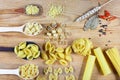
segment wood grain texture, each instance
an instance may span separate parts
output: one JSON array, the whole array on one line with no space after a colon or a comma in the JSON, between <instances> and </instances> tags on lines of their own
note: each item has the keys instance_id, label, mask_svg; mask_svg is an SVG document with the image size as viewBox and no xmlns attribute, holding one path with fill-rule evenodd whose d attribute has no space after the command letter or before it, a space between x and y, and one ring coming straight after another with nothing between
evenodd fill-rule
<instances>
[{"instance_id":1,"label":"wood grain texture","mask_svg":"<svg viewBox=\"0 0 120 80\"><path fill-rule=\"evenodd\" d=\"M97 0L0 0L0 9L7 9L24 7L25 5L33 3L34 4L39 4L43 6L44 13L40 16L34 17L27 16L23 14L1 14L0 17L0 25L1 27L5 26L19 26L27 22L32 21L37 21L42 24L45 24L53 22L65 23L67 26L66 25L66 30L71 32L72 34L73 35L69 38L68 39L69 44L71 44L72 41L78 38L91 38L92 41L95 47L102 47L103 51L104 50L110 47L114 47L114 46L118 48L120 53L120 22L119 18L113 21L108 25L108 29L111 30L112 34L108 31L106 36L103 36L99 37L99 32L97 31L101 28L100 27L95 30L91 31L83 31L84 21L80 22L73 22L74 19L93 7L97 6ZM44 35L42 33L39 35L31 37L25 35L21 33L0 33L0 46L9 47L13 47L19 43L23 41L32 41L42 46L44 42L44 38L43 40ZM20 65L27 63L33 63L38 65L40 69L40 73L42 73L42 69L46 66L44 63L44 61L39 58L31 61L29 61L17 58L15 54L12 52L0 52L0 68L9 69L17 68ZM75 67L75 71L74 75L76 76L76 80L81 80L86 62L87 58L82 56L80 56L73 54L73 62L69 64ZM114 69L109 60L108 61L109 63L112 69L113 69L113 73L109 75L105 76L102 75L99 67L97 63L97 61L93 71L92 78L91 80L120 80L120 79ZM62 16L58 16L57 18L53 19L48 16L47 15L47 11L48 11L51 4L57 4L62 5L65 7L65 11L64 11ZM100 12L100 14L103 14L103 10L105 9L110 10L111 13L115 15L119 16L118 13L120 14L120 8L119 6L120 0L114 0L113 2L103 8ZM0 80L21 80L20 78L14 75L0 75ZM56 63L55 63L54 67L58 67L58 66L62 67L62 66ZM100 0L102 4L103 3L108 0ZM64 76L62 74L62 76L60 79L60 80L64 80ZM107 43L110 39L111 43ZM113 10L117 8L119 10L115 11L117 10ZM105 46L105 44L108 44L108 46Z\"/></svg>"}]
</instances>

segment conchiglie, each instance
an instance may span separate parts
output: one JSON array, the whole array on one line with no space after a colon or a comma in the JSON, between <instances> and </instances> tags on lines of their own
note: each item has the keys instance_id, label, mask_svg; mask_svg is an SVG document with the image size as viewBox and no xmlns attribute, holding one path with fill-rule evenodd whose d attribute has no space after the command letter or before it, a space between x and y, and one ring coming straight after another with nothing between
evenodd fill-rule
<instances>
[{"instance_id":1,"label":"conchiglie","mask_svg":"<svg viewBox=\"0 0 120 80\"><path fill-rule=\"evenodd\" d=\"M64 66L67 66L68 64L66 60L62 59L58 61L60 62L59 63Z\"/></svg>"},{"instance_id":2,"label":"conchiglie","mask_svg":"<svg viewBox=\"0 0 120 80\"><path fill-rule=\"evenodd\" d=\"M42 51L41 56L42 59L47 60L48 60L48 56L47 55L44 51Z\"/></svg>"},{"instance_id":3,"label":"conchiglie","mask_svg":"<svg viewBox=\"0 0 120 80\"><path fill-rule=\"evenodd\" d=\"M72 52L71 46L68 46L65 50L65 54L68 55L70 55Z\"/></svg>"},{"instance_id":4,"label":"conchiglie","mask_svg":"<svg viewBox=\"0 0 120 80\"><path fill-rule=\"evenodd\" d=\"M48 60L44 63L50 65L54 63L56 61L52 60Z\"/></svg>"},{"instance_id":5,"label":"conchiglie","mask_svg":"<svg viewBox=\"0 0 120 80\"><path fill-rule=\"evenodd\" d=\"M46 42L45 47L45 51L47 51L51 48L51 44L48 40L48 42Z\"/></svg>"},{"instance_id":6,"label":"conchiglie","mask_svg":"<svg viewBox=\"0 0 120 80\"><path fill-rule=\"evenodd\" d=\"M21 42L19 45L19 49L23 49L26 48L26 42Z\"/></svg>"},{"instance_id":7,"label":"conchiglie","mask_svg":"<svg viewBox=\"0 0 120 80\"><path fill-rule=\"evenodd\" d=\"M21 58L25 58L26 56L26 55L23 51L19 51L17 55L17 56Z\"/></svg>"}]
</instances>

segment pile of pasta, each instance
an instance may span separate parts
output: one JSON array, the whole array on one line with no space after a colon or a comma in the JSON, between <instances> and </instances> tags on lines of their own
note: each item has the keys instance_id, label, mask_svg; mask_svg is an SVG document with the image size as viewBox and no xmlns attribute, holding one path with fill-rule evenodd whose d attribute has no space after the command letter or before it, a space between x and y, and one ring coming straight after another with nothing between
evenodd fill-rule
<instances>
[{"instance_id":1,"label":"pile of pasta","mask_svg":"<svg viewBox=\"0 0 120 80\"><path fill-rule=\"evenodd\" d=\"M62 73L63 75L65 73L66 74L65 77L66 80L75 80L75 76L73 75L72 75L74 71L73 67L72 66L68 66L63 68L57 67L59 68L53 68L51 66L44 68L44 71L43 71L45 75L48 75L49 80L58 80ZM64 71L63 72L63 70L64 70Z\"/></svg>"},{"instance_id":2,"label":"pile of pasta","mask_svg":"<svg viewBox=\"0 0 120 80\"><path fill-rule=\"evenodd\" d=\"M21 42L21 44L20 42L18 46L15 46L14 51L17 56L17 57L22 58L26 58L28 60L33 60L34 58L38 58L40 56L40 52L39 47L35 44L27 44L27 42Z\"/></svg>"},{"instance_id":3,"label":"pile of pasta","mask_svg":"<svg viewBox=\"0 0 120 80\"><path fill-rule=\"evenodd\" d=\"M93 44L92 43L89 39L85 38L81 38L81 39L74 40L72 44L72 48L75 53L80 54L84 56L91 54L91 49L93 48Z\"/></svg>"},{"instance_id":4,"label":"pile of pasta","mask_svg":"<svg viewBox=\"0 0 120 80\"><path fill-rule=\"evenodd\" d=\"M63 11L63 7L61 5L55 6L57 5L52 5L50 8L49 12L48 13L49 16L54 18L59 15L61 15Z\"/></svg>"},{"instance_id":5,"label":"pile of pasta","mask_svg":"<svg viewBox=\"0 0 120 80\"><path fill-rule=\"evenodd\" d=\"M26 6L26 14L29 15L35 15L39 14L39 10L40 11L38 6L33 5L30 5Z\"/></svg>"},{"instance_id":6,"label":"pile of pasta","mask_svg":"<svg viewBox=\"0 0 120 80\"><path fill-rule=\"evenodd\" d=\"M34 22L28 22L25 26L24 30L23 30L25 34L31 36L39 34L41 31L42 33L43 28L42 25L38 24L40 23Z\"/></svg>"},{"instance_id":7,"label":"pile of pasta","mask_svg":"<svg viewBox=\"0 0 120 80\"><path fill-rule=\"evenodd\" d=\"M65 49L60 47L56 48L54 44L53 46L49 41L47 42L46 42L44 47L44 51L42 51L41 56L42 60L43 59L47 61L45 63L49 65L49 64L53 64L55 61L59 61L60 64L65 66L69 64L67 63L72 61L72 59L71 55L72 51L71 46L69 46L66 48Z\"/></svg>"},{"instance_id":8,"label":"pile of pasta","mask_svg":"<svg viewBox=\"0 0 120 80\"><path fill-rule=\"evenodd\" d=\"M31 79L36 77L39 73L39 71L38 66L37 66L33 64L26 64L24 65L19 67L19 73L21 78L27 79Z\"/></svg>"}]
</instances>

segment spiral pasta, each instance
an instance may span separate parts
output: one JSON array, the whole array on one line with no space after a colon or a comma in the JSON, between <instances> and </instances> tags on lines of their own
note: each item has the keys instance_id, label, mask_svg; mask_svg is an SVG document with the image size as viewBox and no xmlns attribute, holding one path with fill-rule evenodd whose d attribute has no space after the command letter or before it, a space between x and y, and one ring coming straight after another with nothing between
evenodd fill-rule
<instances>
[{"instance_id":1,"label":"spiral pasta","mask_svg":"<svg viewBox=\"0 0 120 80\"><path fill-rule=\"evenodd\" d=\"M30 79L31 79L37 76L39 72L38 68L39 67L33 64L25 64L27 65L20 66L19 69L19 73L21 78Z\"/></svg>"},{"instance_id":2,"label":"spiral pasta","mask_svg":"<svg viewBox=\"0 0 120 80\"><path fill-rule=\"evenodd\" d=\"M15 46L14 51L17 56L18 57L23 58L27 58L25 59L31 60L35 58L38 58L40 56L40 52L39 47L35 44L27 44L26 42L22 42L17 46Z\"/></svg>"},{"instance_id":3,"label":"spiral pasta","mask_svg":"<svg viewBox=\"0 0 120 80\"><path fill-rule=\"evenodd\" d=\"M80 38L82 39L78 39L74 41L73 40L72 47L73 51L78 54L80 54L84 56L91 54L91 49L93 48L93 44L92 43L89 39L85 38Z\"/></svg>"}]
</instances>

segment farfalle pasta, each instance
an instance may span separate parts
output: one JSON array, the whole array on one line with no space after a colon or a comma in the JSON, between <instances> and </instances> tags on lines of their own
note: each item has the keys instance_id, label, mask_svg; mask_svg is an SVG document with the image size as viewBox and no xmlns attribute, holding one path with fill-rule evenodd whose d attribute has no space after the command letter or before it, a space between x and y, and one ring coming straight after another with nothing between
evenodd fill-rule
<instances>
[{"instance_id":1,"label":"farfalle pasta","mask_svg":"<svg viewBox=\"0 0 120 80\"><path fill-rule=\"evenodd\" d=\"M91 49L93 48L93 44L92 43L89 39L85 38L80 38L82 39L78 39L74 41L73 40L72 47L73 51L78 54L80 54L84 56L91 54Z\"/></svg>"},{"instance_id":2,"label":"farfalle pasta","mask_svg":"<svg viewBox=\"0 0 120 80\"><path fill-rule=\"evenodd\" d=\"M22 42L17 46L15 46L14 51L17 56L18 57L23 58L27 58L25 59L31 60L35 58L38 58L40 56L40 52L39 47L35 44L27 44L26 42Z\"/></svg>"},{"instance_id":3,"label":"farfalle pasta","mask_svg":"<svg viewBox=\"0 0 120 80\"><path fill-rule=\"evenodd\" d=\"M66 79L64 80L76 80L74 75L70 74L72 75L66 76Z\"/></svg>"},{"instance_id":4,"label":"farfalle pasta","mask_svg":"<svg viewBox=\"0 0 120 80\"><path fill-rule=\"evenodd\" d=\"M55 75L51 73L49 75L49 80L58 80L58 75Z\"/></svg>"},{"instance_id":5,"label":"farfalle pasta","mask_svg":"<svg viewBox=\"0 0 120 80\"><path fill-rule=\"evenodd\" d=\"M72 66L68 67L65 67L64 70L66 74L71 73L73 73L74 70Z\"/></svg>"}]
</instances>

